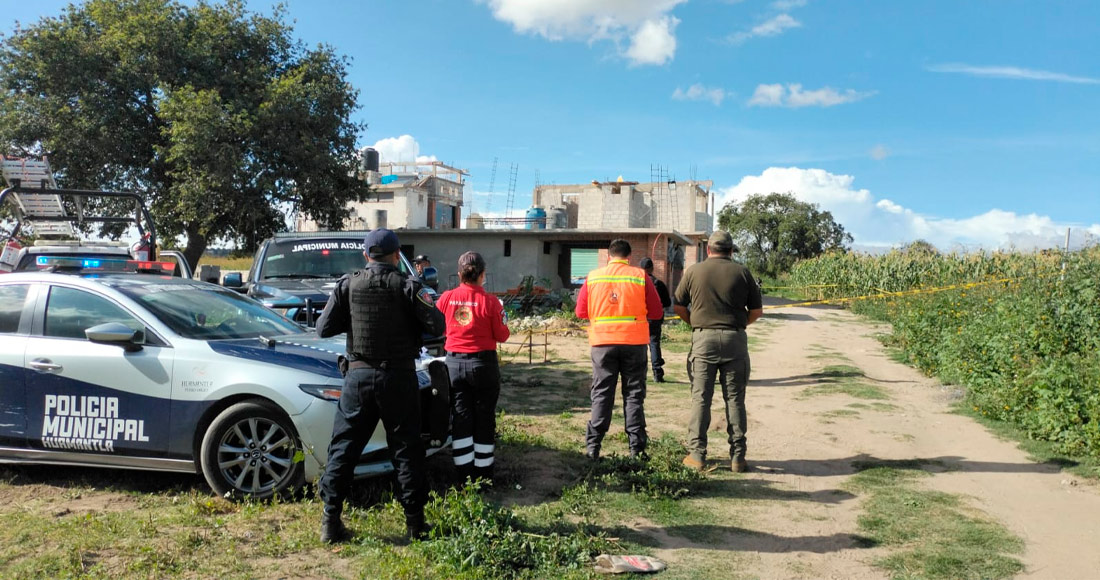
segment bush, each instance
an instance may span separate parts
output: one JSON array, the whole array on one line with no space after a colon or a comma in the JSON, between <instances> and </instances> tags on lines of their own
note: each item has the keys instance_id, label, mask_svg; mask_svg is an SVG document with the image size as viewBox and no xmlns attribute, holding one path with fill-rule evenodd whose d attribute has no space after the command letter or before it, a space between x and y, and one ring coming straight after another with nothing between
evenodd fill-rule
<instances>
[{"instance_id":1,"label":"bush","mask_svg":"<svg viewBox=\"0 0 1100 580\"><path fill-rule=\"evenodd\" d=\"M428 520L435 522L430 541L417 544L418 548L441 566L479 578L559 577L562 571L580 570L589 566L595 556L611 547L610 542L601 535L591 535L580 525L569 524L559 519L550 529L529 529L513 511L486 501L479 493L478 484L474 483L440 497L435 495L426 509Z\"/></svg>"}]
</instances>

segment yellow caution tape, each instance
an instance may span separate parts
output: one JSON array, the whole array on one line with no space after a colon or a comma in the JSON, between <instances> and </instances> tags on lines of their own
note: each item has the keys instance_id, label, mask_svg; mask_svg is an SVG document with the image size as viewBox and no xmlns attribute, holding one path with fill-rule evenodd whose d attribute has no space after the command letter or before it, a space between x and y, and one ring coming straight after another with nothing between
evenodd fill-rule
<instances>
[{"instance_id":1,"label":"yellow caution tape","mask_svg":"<svg viewBox=\"0 0 1100 580\"><path fill-rule=\"evenodd\" d=\"M775 305L767 305L762 308L766 310L827 304L842 304L862 300L898 297L936 293L946 291L972 288L1001 283L1009 283L1017 280L1017 278L1001 278L980 282L975 282L891 292L879 288L875 288L880 293L856 296L806 301ZM519 331L523 334L530 335L557 334L585 330L589 329L587 325L579 327L543 330L531 330ZM679 316L674 314L663 318L663 320L679 320ZM839 285L819 285L819 287L835 287Z\"/></svg>"}]
</instances>

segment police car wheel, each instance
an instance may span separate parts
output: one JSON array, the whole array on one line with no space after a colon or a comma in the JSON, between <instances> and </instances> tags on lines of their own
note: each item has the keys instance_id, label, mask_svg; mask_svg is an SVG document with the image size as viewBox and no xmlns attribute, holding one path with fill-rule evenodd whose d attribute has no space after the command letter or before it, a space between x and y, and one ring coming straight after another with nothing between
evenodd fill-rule
<instances>
[{"instance_id":1,"label":"police car wheel","mask_svg":"<svg viewBox=\"0 0 1100 580\"><path fill-rule=\"evenodd\" d=\"M286 415L269 403L256 401L243 401L235 404L222 411L209 426L202 441L200 459L204 477L216 494L232 498L248 496L262 500L300 487L303 480L303 464L298 458L301 447L292 424Z\"/></svg>"}]
</instances>

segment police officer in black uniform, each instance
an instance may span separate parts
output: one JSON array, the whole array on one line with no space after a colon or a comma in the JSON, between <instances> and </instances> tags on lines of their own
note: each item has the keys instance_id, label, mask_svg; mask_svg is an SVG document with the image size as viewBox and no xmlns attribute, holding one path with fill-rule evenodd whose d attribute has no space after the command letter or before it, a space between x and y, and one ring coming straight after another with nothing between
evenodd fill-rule
<instances>
[{"instance_id":1,"label":"police officer in black uniform","mask_svg":"<svg viewBox=\"0 0 1100 580\"><path fill-rule=\"evenodd\" d=\"M324 504L321 534L322 543L345 542L351 535L341 522L343 504L354 475L354 469L379 420L383 422L400 489L399 499L405 511L407 531L410 538L422 538L428 531L423 510L427 497L424 469L425 452L421 439L421 415L415 364L420 348L422 334L441 335L445 329L445 319L422 284L398 270L400 244L395 233L387 229L375 229L364 240L364 254L368 260L366 267L341 278L316 325L318 336L328 337L346 332L348 367L335 419L325 472L320 483L320 494Z\"/></svg>"}]
</instances>

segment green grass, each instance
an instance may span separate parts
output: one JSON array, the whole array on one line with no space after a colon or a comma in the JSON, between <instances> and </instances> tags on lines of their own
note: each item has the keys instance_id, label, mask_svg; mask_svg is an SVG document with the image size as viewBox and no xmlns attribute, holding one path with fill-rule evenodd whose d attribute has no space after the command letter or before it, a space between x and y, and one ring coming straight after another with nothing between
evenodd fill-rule
<instances>
[{"instance_id":1,"label":"green grass","mask_svg":"<svg viewBox=\"0 0 1100 580\"><path fill-rule=\"evenodd\" d=\"M851 403L846 406L853 409L867 409L882 412L887 412L896 410L900 408L895 405L876 401L877 402L865 403Z\"/></svg>"},{"instance_id":2,"label":"green grass","mask_svg":"<svg viewBox=\"0 0 1100 580\"><path fill-rule=\"evenodd\" d=\"M204 254L200 259L200 265L214 265L219 266L223 271L228 270L241 270L246 271L250 269L254 259L250 256L241 257L213 256Z\"/></svg>"},{"instance_id":3,"label":"green grass","mask_svg":"<svg viewBox=\"0 0 1100 580\"><path fill-rule=\"evenodd\" d=\"M803 390L801 396L808 396L832 394L842 394L861 399L888 399L889 395L883 388L864 382L865 374L859 368L849 365L829 365L820 371L812 374L813 378L817 379L817 383Z\"/></svg>"},{"instance_id":4,"label":"green grass","mask_svg":"<svg viewBox=\"0 0 1100 580\"><path fill-rule=\"evenodd\" d=\"M1024 570L1022 564L1013 555L1023 552L1024 543L998 524L965 505L958 496L920 489L918 479L929 474L921 469L928 464L917 460L906 461L868 462L853 464L859 472L850 478L845 487L863 498L863 513L858 520L859 528L873 542L890 548L888 555L877 560L875 564L888 570L897 578L947 579L966 578L998 579L1010 577Z\"/></svg>"},{"instance_id":5,"label":"green grass","mask_svg":"<svg viewBox=\"0 0 1100 580\"><path fill-rule=\"evenodd\" d=\"M818 416L824 419L843 418L851 418L858 417L860 413L858 411L850 409L838 409L820 413Z\"/></svg>"}]
</instances>

